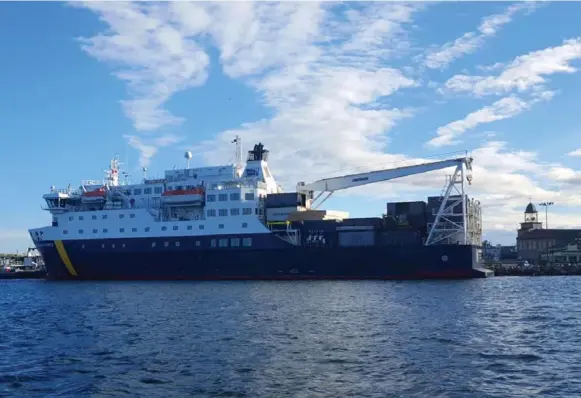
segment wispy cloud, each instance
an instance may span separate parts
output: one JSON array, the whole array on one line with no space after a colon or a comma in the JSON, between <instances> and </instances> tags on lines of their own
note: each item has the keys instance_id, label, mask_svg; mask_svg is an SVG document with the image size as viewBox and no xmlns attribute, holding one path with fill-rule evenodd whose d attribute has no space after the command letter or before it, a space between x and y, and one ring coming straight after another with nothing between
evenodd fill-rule
<instances>
[{"instance_id":1,"label":"wispy cloud","mask_svg":"<svg viewBox=\"0 0 581 398\"><path fill-rule=\"evenodd\" d=\"M442 47L430 50L424 58L423 62L425 66L431 69L436 69L445 68L455 60L463 56L474 52L484 45L486 39L495 35L503 26L511 21L515 14L522 11L532 11L537 5L531 2L522 2L508 7L503 13L491 15L483 18L476 32L468 32L455 40L444 44Z\"/></svg>"},{"instance_id":2,"label":"wispy cloud","mask_svg":"<svg viewBox=\"0 0 581 398\"><path fill-rule=\"evenodd\" d=\"M568 153L569 156L581 156L581 148L576 150L575 150Z\"/></svg>"},{"instance_id":3,"label":"wispy cloud","mask_svg":"<svg viewBox=\"0 0 581 398\"><path fill-rule=\"evenodd\" d=\"M541 89L546 82L546 77L558 73L573 73L578 70L570 63L581 58L581 37L565 40L562 45L548 48L519 56L515 59L497 76L478 76L456 75L449 79L445 84L447 89L454 92L468 92L478 96L494 94L499 95L515 90L521 92L537 89Z\"/></svg>"},{"instance_id":4,"label":"wispy cloud","mask_svg":"<svg viewBox=\"0 0 581 398\"><path fill-rule=\"evenodd\" d=\"M464 118L450 123L437 129L437 136L426 143L427 146L438 147L453 145L460 143L457 138L469 130L473 129L479 125L493 122L505 119L511 118L529 109L538 102L550 100L553 96L555 92L546 91L535 94L531 99L525 100L514 95L500 99L491 105L471 113Z\"/></svg>"},{"instance_id":5,"label":"wispy cloud","mask_svg":"<svg viewBox=\"0 0 581 398\"><path fill-rule=\"evenodd\" d=\"M139 150L140 154L139 162L142 167L148 166L152 157L162 148L183 141L184 137L180 137L173 135L165 135L155 138L144 138L134 135L126 135L124 136L128 141L129 145L138 150Z\"/></svg>"}]
</instances>

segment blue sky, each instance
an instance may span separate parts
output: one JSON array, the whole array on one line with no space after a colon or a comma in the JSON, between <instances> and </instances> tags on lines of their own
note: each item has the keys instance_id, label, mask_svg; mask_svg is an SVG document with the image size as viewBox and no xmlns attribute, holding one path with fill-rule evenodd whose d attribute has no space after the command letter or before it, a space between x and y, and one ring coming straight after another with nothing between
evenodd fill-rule
<instances>
[{"instance_id":1,"label":"blue sky","mask_svg":"<svg viewBox=\"0 0 581 398\"><path fill-rule=\"evenodd\" d=\"M543 3L481 2L441 3L262 3L120 3L114 2L60 3L0 2L0 135L0 161L4 185L1 197L0 252L25 249L30 243L25 230L48 223L51 217L40 209L43 194L52 186L78 185L82 179L100 178L111 157L117 152L137 180L143 164L153 176L182 163L185 149L194 151L193 164L208 165L231 161L235 150L229 142L236 133L242 137L245 151L259 139L271 150L271 169L289 191L298 180L308 181L365 168L371 168L469 149L474 157L474 182L469 192L483 203L485 236L496 242L511 244L530 195L534 202L555 201L548 220L552 227L581 226L581 155L581 2ZM325 207L349 211L354 216L374 216L385 212L385 201L422 199L440 193L446 172L429 174L343 192L327 202Z\"/></svg>"}]
</instances>

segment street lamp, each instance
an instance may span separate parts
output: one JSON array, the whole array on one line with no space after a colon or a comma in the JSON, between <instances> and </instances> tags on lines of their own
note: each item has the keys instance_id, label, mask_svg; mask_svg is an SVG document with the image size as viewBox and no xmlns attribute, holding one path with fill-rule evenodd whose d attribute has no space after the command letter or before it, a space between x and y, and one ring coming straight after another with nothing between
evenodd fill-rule
<instances>
[{"instance_id":1,"label":"street lamp","mask_svg":"<svg viewBox=\"0 0 581 398\"><path fill-rule=\"evenodd\" d=\"M539 204L540 206L544 206L545 208L545 221L546 227L544 228L548 229L548 207L554 204L554 202L544 202Z\"/></svg>"}]
</instances>

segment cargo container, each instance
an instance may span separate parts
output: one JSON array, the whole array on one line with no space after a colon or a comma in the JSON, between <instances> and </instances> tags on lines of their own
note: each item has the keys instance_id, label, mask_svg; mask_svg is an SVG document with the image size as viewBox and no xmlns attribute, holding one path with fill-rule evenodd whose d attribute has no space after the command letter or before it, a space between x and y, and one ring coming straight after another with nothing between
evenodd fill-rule
<instances>
[{"instance_id":1,"label":"cargo container","mask_svg":"<svg viewBox=\"0 0 581 398\"><path fill-rule=\"evenodd\" d=\"M266 208L276 208L299 207L306 207L306 195L301 193L293 192L288 193L268 194L266 198L265 204Z\"/></svg>"}]
</instances>

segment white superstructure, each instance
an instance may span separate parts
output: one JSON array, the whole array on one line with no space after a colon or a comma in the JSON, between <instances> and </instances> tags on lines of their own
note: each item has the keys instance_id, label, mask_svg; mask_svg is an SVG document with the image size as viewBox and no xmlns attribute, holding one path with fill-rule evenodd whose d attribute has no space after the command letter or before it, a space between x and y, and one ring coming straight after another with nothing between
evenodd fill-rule
<instances>
[{"instance_id":1,"label":"white superstructure","mask_svg":"<svg viewBox=\"0 0 581 398\"><path fill-rule=\"evenodd\" d=\"M54 187L43 197L47 205L45 209L52 214L52 222L50 226L29 230L34 241L80 240L217 235L239 235L271 233L265 219L266 213L265 204L267 195L282 193L268 166L268 151L259 143L249 151L246 163L241 162L241 140L236 136L236 160L234 164L212 167L190 168L191 152L184 153L187 165L184 169L167 170L162 179L147 179L145 173L141 182L130 184L120 179L121 172L119 159L114 157L105 173L105 179L101 181L84 180L78 189L59 190ZM317 208L312 205L314 192L333 192L337 190L398 178L453 166L457 168L454 176L459 175L464 179L464 168L471 169L471 157L457 158L386 170L342 176L318 181L309 184L301 183L297 184L297 192L306 198L304 209ZM447 206L442 205L441 214L437 219L429 240L433 241L442 236L442 224L446 219ZM459 234L467 244L471 241L466 222L455 227L462 229ZM443 197L447 200L451 193L448 189ZM459 184L463 194L464 183Z\"/></svg>"}]
</instances>

